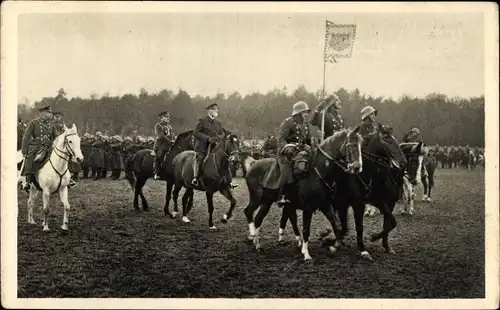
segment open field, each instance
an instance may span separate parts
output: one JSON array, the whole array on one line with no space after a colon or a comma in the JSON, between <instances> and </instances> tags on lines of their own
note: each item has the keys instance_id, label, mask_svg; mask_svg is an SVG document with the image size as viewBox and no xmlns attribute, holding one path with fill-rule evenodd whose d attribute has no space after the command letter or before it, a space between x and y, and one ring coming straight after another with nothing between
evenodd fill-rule
<instances>
[{"instance_id":1,"label":"open field","mask_svg":"<svg viewBox=\"0 0 500 310\"><path fill-rule=\"evenodd\" d=\"M484 298L484 172L458 169L438 169L432 203L417 202L415 216L400 216L400 206L395 210L398 226L389 237L397 255L385 254L380 243L365 242L375 262L363 261L356 252L354 221L350 219L350 232L345 246L334 256L328 256L317 235L328 226L321 213L316 213L313 218L310 252L315 260L314 264L305 264L294 240L290 224L288 224L283 244L277 241L280 210L274 206L265 221L262 230L263 252L257 253L247 241L248 227L242 210L248 202L246 186L240 177L236 180L240 186L236 190L238 205L233 217L227 225L218 221L230 204L218 193L214 198L217 231L209 231L207 211L204 193L196 193L189 224L182 223L179 218L173 220L163 215L164 182L149 180L145 188L145 194L152 208L150 212L134 213L132 206L133 194L125 180L81 181L78 187L70 190L71 213L68 234L59 230L62 222L62 206L57 197L53 195L50 222L51 232L43 233L41 225L41 197L35 209L36 227L27 224L26 193L19 192L18 249L18 297L235 297L412 298ZM381 216L365 219L365 239L382 225Z\"/></svg>"}]
</instances>

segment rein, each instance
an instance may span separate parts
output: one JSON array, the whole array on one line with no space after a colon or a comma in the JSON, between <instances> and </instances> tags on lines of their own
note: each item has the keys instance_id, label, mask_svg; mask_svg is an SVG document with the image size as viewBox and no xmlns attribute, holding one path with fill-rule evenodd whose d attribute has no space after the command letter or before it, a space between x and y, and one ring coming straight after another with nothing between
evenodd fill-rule
<instances>
[{"instance_id":1,"label":"rein","mask_svg":"<svg viewBox=\"0 0 500 310\"><path fill-rule=\"evenodd\" d=\"M69 136L76 135L76 133L71 133L64 136L64 138L63 147L68 150L69 148L69 152L66 152L63 150L58 149L57 146L54 146L54 153L60 158L68 163L69 163L74 155L75 155L73 150L68 142L67 137ZM59 177L59 181L57 189L53 192L50 194L53 194L57 192L60 188L61 187L62 179L69 169L68 165L65 170L62 174L55 168L50 155L49 156L49 162L54 171L58 174ZM67 158L63 157L63 155L65 155L69 157Z\"/></svg>"}]
</instances>

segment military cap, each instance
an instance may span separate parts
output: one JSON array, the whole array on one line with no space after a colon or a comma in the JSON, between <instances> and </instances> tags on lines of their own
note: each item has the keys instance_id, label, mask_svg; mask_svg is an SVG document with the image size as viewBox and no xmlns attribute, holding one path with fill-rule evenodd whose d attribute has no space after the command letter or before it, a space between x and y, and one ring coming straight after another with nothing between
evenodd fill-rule
<instances>
[{"instance_id":1,"label":"military cap","mask_svg":"<svg viewBox=\"0 0 500 310\"><path fill-rule=\"evenodd\" d=\"M43 111L46 112L51 112L52 110L51 111L51 106L48 104L44 104L40 105L37 109L41 112Z\"/></svg>"},{"instance_id":2,"label":"military cap","mask_svg":"<svg viewBox=\"0 0 500 310\"><path fill-rule=\"evenodd\" d=\"M166 116L170 116L170 113L168 111L164 111L160 113L157 115L160 117Z\"/></svg>"},{"instance_id":3,"label":"military cap","mask_svg":"<svg viewBox=\"0 0 500 310\"><path fill-rule=\"evenodd\" d=\"M215 107L218 107L218 104L216 103L211 103L213 104L209 104L206 108L206 110L209 110Z\"/></svg>"}]
</instances>

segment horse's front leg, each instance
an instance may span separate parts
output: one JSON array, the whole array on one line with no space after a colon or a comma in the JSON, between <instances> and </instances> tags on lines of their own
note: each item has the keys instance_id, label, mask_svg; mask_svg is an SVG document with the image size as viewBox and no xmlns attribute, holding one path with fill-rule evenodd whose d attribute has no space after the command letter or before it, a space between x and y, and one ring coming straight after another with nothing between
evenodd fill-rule
<instances>
[{"instance_id":1,"label":"horse's front leg","mask_svg":"<svg viewBox=\"0 0 500 310\"><path fill-rule=\"evenodd\" d=\"M390 246L388 240L388 236L390 232L396 227L397 223L392 211L394 209L395 201L391 208L386 204L377 205L384 217L383 227L382 231L371 236L371 241L375 241L382 238L383 246L388 253L395 254L394 250Z\"/></svg>"},{"instance_id":2,"label":"horse's front leg","mask_svg":"<svg viewBox=\"0 0 500 310\"><path fill-rule=\"evenodd\" d=\"M352 204L354 216L357 236L357 247L359 251L362 258L372 261L373 260L370 254L366 249L364 244L363 235L363 223L364 219L363 212L364 214L365 204L362 202L356 202Z\"/></svg>"},{"instance_id":3,"label":"horse's front leg","mask_svg":"<svg viewBox=\"0 0 500 310\"><path fill-rule=\"evenodd\" d=\"M206 197L208 209L209 217L208 224L209 222L209 229L213 230L217 229L216 228L213 223L213 214L214 210L213 199L213 193L211 192L206 192Z\"/></svg>"},{"instance_id":4,"label":"horse's front leg","mask_svg":"<svg viewBox=\"0 0 500 310\"><path fill-rule=\"evenodd\" d=\"M301 251L304 256L304 260L307 262L312 262L312 258L309 253L308 246L310 234L310 229L312 218L312 214L313 212L311 211L309 206L304 206L303 215L303 238L302 251Z\"/></svg>"},{"instance_id":5,"label":"horse's front leg","mask_svg":"<svg viewBox=\"0 0 500 310\"><path fill-rule=\"evenodd\" d=\"M34 220L33 213L33 209L35 202L36 198L38 195L38 191L33 185L29 193L29 198L27 203L28 207L28 223L33 225L37 223Z\"/></svg>"},{"instance_id":6,"label":"horse's front leg","mask_svg":"<svg viewBox=\"0 0 500 310\"><path fill-rule=\"evenodd\" d=\"M166 184L165 204L164 207L164 215L167 216L167 215L171 217L171 218L175 218L178 210L174 210L174 212L170 213L169 208L170 201L172 198L173 182L167 181Z\"/></svg>"},{"instance_id":7,"label":"horse's front leg","mask_svg":"<svg viewBox=\"0 0 500 310\"><path fill-rule=\"evenodd\" d=\"M222 216L221 222L223 223L227 223L227 222L232 216L232 214L237 204L236 200L233 195L231 189L227 188L220 190L220 193L230 201L230 207L227 213Z\"/></svg>"},{"instance_id":8,"label":"horse's front leg","mask_svg":"<svg viewBox=\"0 0 500 310\"><path fill-rule=\"evenodd\" d=\"M330 223L335 236L335 242L333 246L329 246L329 250L332 254L337 252L337 250L341 247L342 243L343 234L343 230L339 229L338 221L339 222L340 222L336 216L333 209L332 205L328 202L326 205L321 208L321 211L325 216Z\"/></svg>"},{"instance_id":9,"label":"horse's front leg","mask_svg":"<svg viewBox=\"0 0 500 310\"><path fill-rule=\"evenodd\" d=\"M190 221L187 215L189 215L188 214L190 210L189 204L192 199L191 199L194 194L194 189L190 188L186 188L182 198L182 210L183 214L182 221L186 223L189 223Z\"/></svg>"},{"instance_id":10,"label":"horse's front leg","mask_svg":"<svg viewBox=\"0 0 500 310\"><path fill-rule=\"evenodd\" d=\"M69 219L70 205L68 199L68 187L66 186L62 186L59 190L59 196L64 208L63 223L61 227L62 230L68 230Z\"/></svg>"},{"instance_id":11,"label":"horse's front leg","mask_svg":"<svg viewBox=\"0 0 500 310\"><path fill-rule=\"evenodd\" d=\"M255 248L260 251L260 229L262 225L264 219L268 213L274 201L266 200L259 209L256 216L255 217L254 236L253 240ZM250 226L250 230L252 230L251 228Z\"/></svg>"},{"instance_id":12,"label":"horse's front leg","mask_svg":"<svg viewBox=\"0 0 500 310\"><path fill-rule=\"evenodd\" d=\"M176 217L178 210L178 198L182 185L180 182L177 182L174 186L172 197L174 205L174 213L170 214L170 216L172 219ZM182 219L184 222L189 222L188 218L187 218L187 214L184 213L184 208L183 210L183 215Z\"/></svg>"},{"instance_id":13,"label":"horse's front leg","mask_svg":"<svg viewBox=\"0 0 500 310\"><path fill-rule=\"evenodd\" d=\"M42 193L43 205L43 231L49 231L48 218L49 212L50 194L49 190L45 189L44 189Z\"/></svg>"}]
</instances>

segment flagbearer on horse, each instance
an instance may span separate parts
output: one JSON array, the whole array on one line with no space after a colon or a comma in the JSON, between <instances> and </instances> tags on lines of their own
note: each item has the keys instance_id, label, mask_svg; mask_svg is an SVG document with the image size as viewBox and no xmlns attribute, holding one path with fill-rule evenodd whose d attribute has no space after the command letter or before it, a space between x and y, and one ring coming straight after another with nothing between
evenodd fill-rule
<instances>
[{"instance_id":1,"label":"flagbearer on horse","mask_svg":"<svg viewBox=\"0 0 500 310\"><path fill-rule=\"evenodd\" d=\"M200 175L200 171L201 163L207 155L209 146L214 145L224 139L230 132L224 129L221 122L216 119L218 115L218 106L215 102L206 107L207 112L207 116L199 119L197 124L193 132L193 134L196 139L195 150L196 154L196 158L193 162L193 167L194 177L191 184L198 187L198 179ZM227 175L230 179L230 187L234 188L238 186L232 182L232 176L229 167Z\"/></svg>"},{"instance_id":2,"label":"flagbearer on horse","mask_svg":"<svg viewBox=\"0 0 500 310\"><path fill-rule=\"evenodd\" d=\"M156 137L153 148L155 153L154 172L154 179L157 180L160 178L160 172L165 156L169 153L170 149L175 141L175 134L172 128L169 123L170 121L170 113L166 111L159 113L160 122L156 124L154 128Z\"/></svg>"},{"instance_id":3,"label":"flagbearer on horse","mask_svg":"<svg viewBox=\"0 0 500 310\"><path fill-rule=\"evenodd\" d=\"M323 139L333 135L334 133L343 129L344 127L344 123L339 111L341 107L341 102L338 96L333 93L324 100L319 103L315 110L311 119L311 125L318 127L320 129Z\"/></svg>"},{"instance_id":4,"label":"flagbearer on horse","mask_svg":"<svg viewBox=\"0 0 500 310\"><path fill-rule=\"evenodd\" d=\"M22 189L28 191L31 189L31 184L34 180L34 176L36 172L35 161L39 161L43 159L56 136L56 131L52 121L52 111L50 105L43 105L37 109L40 113L40 117L37 118L30 122L23 136L21 151L24 163L24 168L21 174L26 177L26 182Z\"/></svg>"},{"instance_id":5,"label":"flagbearer on horse","mask_svg":"<svg viewBox=\"0 0 500 310\"><path fill-rule=\"evenodd\" d=\"M280 126L278 138L278 152L275 163L271 167L267 177L264 181L263 187L271 189L278 189L280 200L276 203L281 207L285 204L290 202L287 197L287 189L293 181L293 157L297 152L297 150L306 149L310 148L311 144L311 138L309 125L307 121L310 109L306 102L300 101L293 105L292 116L285 119Z\"/></svg>"}]
</instances>

